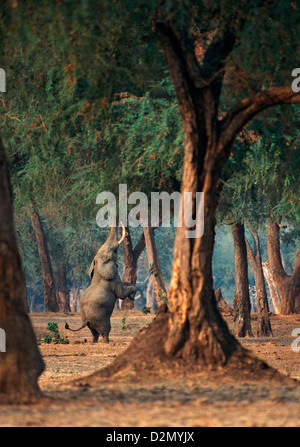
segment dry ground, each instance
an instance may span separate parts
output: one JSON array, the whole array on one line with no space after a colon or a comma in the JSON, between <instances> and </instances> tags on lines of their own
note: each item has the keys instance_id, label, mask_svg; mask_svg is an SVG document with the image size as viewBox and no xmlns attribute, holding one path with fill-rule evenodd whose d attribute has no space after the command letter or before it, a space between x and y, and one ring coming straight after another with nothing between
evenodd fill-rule
<instances>
[{"instance_id":1,"label":"dry ground","mask_svg":"<svg viewBox=\"0 0 300 447\"><path fill-rule=\"evenodd\" d=\"M73 333L64 329L66 319L71 327L80 327L79 315L73 314L53 314L49 313L31 314L32 321L46 368L39 381L40 387L46 397L38 403L29 405L12 405L0 406L0 426L69 426L140 427L185 427L206 426L210 427L235 426L300 426L300 387L297 383L271 383L262 376L260 380L242 379L238 381L229 377L217 378L208 372L197 374L187 371L185 375L166 375L154 380L139 380L127 374L113 380L106 379L92 386L80 385L80 379L110 364L131 342L133 336L152 321L154 315L145 315L139 311L115 311L112 318L111 342L108 346L101 342L92 345L90 333L88 329ZM294 338L291 334L294 329L300 327L300 315L286 317L273 315L271 319L274 337L270 338L248 338L240 340L242 344L284 375L288 375L300 381L300 352L293 352L291 345ZM58 323L61 336L68 336L71 344L44 344L44 337L47 333L47 325L50 321ZM256 329L255 314L252 318L253 333ZM232 317L228 317L227 322L232 328Z\"/></svg>"}]
</instances>

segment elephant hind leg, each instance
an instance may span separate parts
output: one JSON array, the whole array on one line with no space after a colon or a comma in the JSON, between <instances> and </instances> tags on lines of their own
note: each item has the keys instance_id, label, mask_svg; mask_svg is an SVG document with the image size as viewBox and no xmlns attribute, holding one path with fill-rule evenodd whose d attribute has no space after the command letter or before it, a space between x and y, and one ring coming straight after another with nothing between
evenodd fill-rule
<instances>
[{"instance_id":1,"label":"elephant hind leg","mask_svg":"<svg viewBox=\"0 0 300 447\"><path fill-rule=\"evenodd\" d=\"M99 338L99 332L95 329L91 327L89 323L87 323L87 326L90 330L93 336L93 343L97 343L97 342Z\"/></svg>"},{"instance_id":2,"label":"elephant hind leg","mask_svg":"<svg viewBox=\"0 0 300 447\"><path fill-rule=\"evenodd\" d=\"M109 343L109 332L106 332L101 334L103 338L104 343Z\"/></svg>"},{"instance_id":3,"label":"elephant hind leg","mask_svg":"<svg viewBox=\"0 0 300 447\"><path fill-rule=\"evenodd\" d=\"M109 335L111 328L110 322L109 319L106 318L105 320L100 323L94 325L94 330L96 330L97 334L102 336L104 344L105 343L109 343Z\"/></svg>"}]
</instances>

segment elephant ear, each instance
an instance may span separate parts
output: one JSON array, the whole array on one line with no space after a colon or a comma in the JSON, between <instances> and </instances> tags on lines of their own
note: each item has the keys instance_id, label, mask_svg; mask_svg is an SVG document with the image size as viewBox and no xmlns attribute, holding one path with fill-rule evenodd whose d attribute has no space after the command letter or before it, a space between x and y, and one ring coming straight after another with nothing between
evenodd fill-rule
<instances>
[{"instance_id":1,"label":"elephant ear","mask_svg":"<svg viewBox=\"0 0 300 447\"><path fill-rule=\"evenodd\" d=\"M98 259L98 266L97 264L99 274L105 279L108 280L112 280L118 272L118 268L116 264L111 260L109 259L105 261L103 261L100 259Z\"/></svg>"},{"instance_id":2,"label":"elephant ear","mask_svg":"<svg viewBox=\"0 0 300 447\"><path fill-rule=\"evenodd\" d=\"M89 275L92 280L94 273L95 262L95 259L94 258L90 266L89 271Z\"/></svg>"}]
</instances>

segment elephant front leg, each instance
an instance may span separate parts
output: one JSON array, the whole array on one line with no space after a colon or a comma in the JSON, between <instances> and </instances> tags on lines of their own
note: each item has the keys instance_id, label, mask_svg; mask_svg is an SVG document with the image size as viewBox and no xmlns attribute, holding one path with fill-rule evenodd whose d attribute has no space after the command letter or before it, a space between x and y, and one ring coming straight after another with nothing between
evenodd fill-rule
<instances>
[{"instance_id":1,"label":"elephant front leg","mask_svg":"<svg viewBox=\"0 0 300 447\"><path fill-rule=\"evenodd\" d=\"M121 299L129 298L133 300L134 300L135 295L137 290L135 286L134 286L129 283L123 283L122 288L122 292L123 298Z\"/></svg>"}]
</instances>

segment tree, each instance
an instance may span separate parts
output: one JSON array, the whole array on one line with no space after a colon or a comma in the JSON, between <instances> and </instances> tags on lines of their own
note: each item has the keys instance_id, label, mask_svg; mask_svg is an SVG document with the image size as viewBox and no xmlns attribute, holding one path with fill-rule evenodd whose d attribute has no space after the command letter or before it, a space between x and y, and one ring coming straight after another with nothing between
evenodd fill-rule
<instances>
[{"instance_id":1,"label":"tree","mask_svg":"<svg viewBox=\"0 0 300 447\"><path fill-rule=\"evenodd\" d=\"M251 229L251 234L253 238L254 244L254 251L250 244L246 238L245 238L247 253L247 255L254 273L256 290L257 298L257 322L258 320L257 335L260 336L268 336L273 335L270 321L268 301L263 270L263 267L261 257L261 252L259 239L257 231Z\"/></svg>"},{"instance_id":2,"label":"tree","mask_svg":"<svg viewBox=\"0 0 300 447\"><path fill-rule=\"evenodd\" d=\"M124 262L125 271L124 272L124 281L136 286L137 276L137 263L140 256L145 246L145 241L144 234L141 235L137 242L135 247L133 247L129 228L127 226L125 237L123 242ZM134 306L134 301L128 298L127 298L121 302L121 309L132 309Z\"/></svg>"},{"instance_id":3,"label":"tree","mask_svg":"<svg viewBox=\"0 0 300 447\"><path fill-rule=\"evenodd\" d=\"M0 326L6 333L6 352L1 352L0 359L0 398L8 399L14 402L34 399L40 396L40 392L37 381L39 376L44 371L44 364L36 343L35 335L27 311L26 290L24 277L15 237L12 206L12 198L5 152L0 139L0 212L2 217L0 223L0 284Z\"/></svg>"},{"instance_id":4,"label":"tree","mask_svg":"<svg viewBox=\"0 0 300 447\"><path fill-rule=\"evenodd\" d=\"M235 262L235 292L233 300L235 331L237 337L253 336L251 326L251 317L250 319L251 306L249 294L248 267L247 258L247 252L244 229L244 225L236 223L231 225L234 240Z\"/></svg>"},{"instance_id":5,"label":"tree","mask_svg":"<svg viewBox=\"0 0 300 447\"><path fill-rule=\"evenodd\" d=\"M154 230L149 223L149 225L143 228L148 260L149 270L153 287L154 294L158 305L167 302L167 294L162 273L159 262L157 250L155 242Z\"/></svg>"},{"instance_id":6,"label":"tree","mask_svg":"<svg viewBox=\"0 0 300 447\"><path fill-rule=\"evenodd\" d=\"M197 62L187 30L183 23L187 20L186 16L179 27L173 16L162 7L157 10L156 21L156 30L163 49L173 84L176 92L185 134L184 150L185 154L183 170L181 192L192 191L194 195L194 216L196 191L203 191L205 195L204 218L204 236L196 240L187 239L185 235L186 228L178 228L175 241L172 279L169 291L169 301L170 315L168 336L165 346L168 355L179 355L188 360L204 359L207 364L225 364L238 347L236 340L232 337L217 311L212 285L212 271L211 267L214 241L215 213L218 196L218 185L221 171L230 155L236 136L251 119L264 109L281 103L288 104L300 102L300 95L293 92L290 87L274 87L246 97L231 107L221 120L218 116L221 88L223 82L226 59L232 51L244 21L232 12L226 24L219 28L205 52L201 66ZM239 29L235 28L234 23L238 23ZM247 8L248 15L252 10Z\"/></svg>"},{"instance_id":7,"label":"tree","mask_svg":"<svg viewBox=\"0 0 300 447\"><path fill-rule=\"evenodd\" d=\"M270 217L268 221L267 245L268 249L268 264L275 285L280 297L281 305L280 313L287 315L294 313L300 313L300 251L298 249L296 263L294 269L291 275L287 275L283 267L280 250L279 229L280 228L277 222L271 217Z\"/></svg>"},{"instance_id":8,"label":"tree","mask_svg":"<svg viewBox=\"0 0 300 447\"><path fill-rule=\"evenodd\" d=\"M52 267L47 243L44 232L39 215L36 211L33 211L31 218L32 224L34 231L37 243L40 260L41 264L44 296L44 300L46 311L54 312L58 312L58 304L56 298L55 286Z\"/></svg>"}]
</instances>

